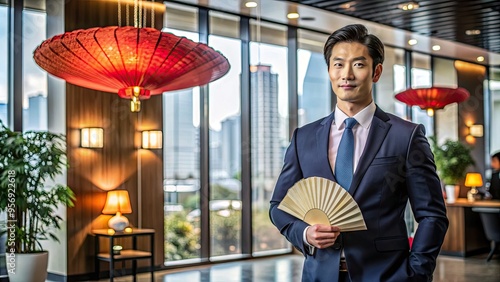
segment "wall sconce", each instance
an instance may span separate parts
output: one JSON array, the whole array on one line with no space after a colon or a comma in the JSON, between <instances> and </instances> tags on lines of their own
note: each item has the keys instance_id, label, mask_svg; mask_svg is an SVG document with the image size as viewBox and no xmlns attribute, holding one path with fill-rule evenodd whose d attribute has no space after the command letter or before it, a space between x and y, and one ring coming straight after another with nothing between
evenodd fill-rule
<instances>
[{"instance_id":1,"label":"wall sconce","mask_svg":"<svg viewBox=\"0 0 500 282\"><path fill-rule=\"evenodd\" d=\"M469 135L470 135L474 137L483 137L483 125L479 124L474 124L470 126L469 127Z\"/></svg>"},{"instance_id":2,"label":"wall sconce","mask_svg":"<svg viewBox=\"0 0 500 282\"><path fill-rule=\"evenodd\" d=\"M84 148L103 148L103 128L81 128L80 141L80 146Z\"/></svg>"},{"instance_id":3,"label":"wall sconce","mask_svg":"<svg viewBox=\"0 0 500 282\"><path fill-rule=\"evenodd\" d=\"M142 148L147 149L161 149L162 147L162 131L143 131L142 134Z\"/></svg>"}]
</instances>

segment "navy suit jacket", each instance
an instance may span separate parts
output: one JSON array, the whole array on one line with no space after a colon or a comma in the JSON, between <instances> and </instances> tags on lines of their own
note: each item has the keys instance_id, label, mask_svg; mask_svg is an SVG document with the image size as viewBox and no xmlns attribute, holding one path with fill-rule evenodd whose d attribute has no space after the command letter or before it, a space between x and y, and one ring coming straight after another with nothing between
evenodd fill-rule
<instances>
[{"instance_id":1,"label":"navy suit jacket","mask_svg":"<svg viewBox=\"0 0 500 282\"><path fill-rule=\"evenodd\" d=\"M277 208L289 188L301 179L316 176L336 181L328 159L329 133L334 114L295 130L285 156L283 168L277 181L271 201L270 216L273 223L280 231L305 257L302 281L338 281L340 253L343 247L351 281L431 281L436 262L448 225L440 181L437 175L432 153L426 137L424 126L411 123L393 115L384 112L377 107L371 126L365 148L358 163L349 191L359 206L365 219L367 230L341 233L334 246L316 251L311 255L303 243L303 233L308 224ZM410 250L404 215L408 199L418 226L411 249Z\"/></svg>"}]
</instances>

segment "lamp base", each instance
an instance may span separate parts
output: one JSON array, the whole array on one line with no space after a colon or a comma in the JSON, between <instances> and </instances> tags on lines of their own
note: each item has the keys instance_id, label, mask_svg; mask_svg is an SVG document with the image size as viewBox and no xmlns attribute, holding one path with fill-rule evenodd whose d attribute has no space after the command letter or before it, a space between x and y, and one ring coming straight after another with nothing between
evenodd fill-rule
<instances>
[{"instance_id":1,"label":"lamp base","mask_svg":"<svg viewBox=\"0 0 500 282\"><path fill-rule=\"evenodd\" d=\"M111 218L108 222L108 226L112 229L119 232L124 230L128 225L129 227L129 220L124 216L123 216L119 213L116 214L116 215Z\"/></svg>"},{"instance_id":2,"label":"lamp base","mask_svg":"<svg viewBox=\"0 0 500 282\"><path fill-rule=\"evenodd\" d=\"M480 199L479 191L474 187L467 192L467 200L470 202L474 202L476 200Z\"/></svg>"}]
</instances>

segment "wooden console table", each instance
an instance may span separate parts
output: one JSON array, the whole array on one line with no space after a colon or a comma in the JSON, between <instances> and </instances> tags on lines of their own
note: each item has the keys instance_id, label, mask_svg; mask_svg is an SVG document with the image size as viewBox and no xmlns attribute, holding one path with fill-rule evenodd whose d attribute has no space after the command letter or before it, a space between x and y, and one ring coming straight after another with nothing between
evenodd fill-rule
<instances>
[{"instance_id":1,"label":"wooden console table","mask_svg":"<svg viewBox=\"0 0 500 282\"><path fill-rule=\"evenodd\" d=\"M469 202L464 198L458 198L455 203L446 203L447 209L447 214L449 221L449 227L441 249L441 254L446 255L459 256L464 257L484 253L489 251L490 243L486 238L479 214L472 211L472 207L493 207L500 208L500 201L496 200L489 200Z\"/></svg>"}]
</instances>

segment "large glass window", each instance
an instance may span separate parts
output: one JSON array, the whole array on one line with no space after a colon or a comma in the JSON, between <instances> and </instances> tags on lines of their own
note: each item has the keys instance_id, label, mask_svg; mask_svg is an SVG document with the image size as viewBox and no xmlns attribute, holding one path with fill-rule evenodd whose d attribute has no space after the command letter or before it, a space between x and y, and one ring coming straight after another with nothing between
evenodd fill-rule
<instances>
[{"instance_id":1,"label":"large glass window","mask_svg":"<svg viewBox=\"0 0 500 282\"><path fill-rule=\"evenodd\" d=\"M0 119L4 124L8 124L8 113L7 109L8 105L8 63L8 31L8 7L6 6L0 5L0 62L4 62L0 64Z\"/></svg>"},{"instance_id":2,"label":"large glass window","mask_svg":"<svg viewBox=\"0 0 500 282\"><path fill-rule=\"evenodd\" d=\"M299 104L298 114L299 127L328 115L332 111L331 104L331 98L333 94L331 88L327 67L323 53L323 46L329 35L316 33L309 31L298 29L298 41L299 49L297 54L298 60L297 66L298 80L298 94Z\"/></svg>"},{"instance_id":3,"label":"large glass window","mask_svg":"<svg viewBox=\"0 0 500 282\"><path fill-rule=\"evenodd\" d=\"M385 46L385 59L383 65L383 70L380 80L374 85L375 91L375 101L381 109L387 112L395 114L401 117L405 117L406 113L405 111L406 105L393 98L398 92L403 91L406 87L406 78L405 74L406 72L404 58L404 50Z\"/></svg>"},{"instance_id":4,"label":"large glass window","mask_svg":"<svg viewBox=\"0 0 500 282\"><path fill-rule=\"evenodd\" d=\"M46 13L30 10L24 10L23 15L23 86L24 90L23 97L23 130L48 130L47 117L47 73L36 64L33 58L33 52L42 41L46 39Z\"/></svg>"},{"instance_id":5,"label":"large glass window","mask_svg":"<svg viewBox=\"0 0 500 282\"><path fill-rule=\"evenodd\" d=\"M457 140L458 138L458 103L453 103L448 105L443 109L435 111L435 119L434 119L436 131L434 135L438 138L438 143L440 144L444 143L446 139ZM434 58L433 75L433 85L436 86L453 87L453 88L457 87L457 72L455 71L454 60L439 58Z\"/></svg>"},{"instance_id":6,"label":"large glass window","mask_svg":"<svg viewBox=\"0 0 500 282\"><path fill-rule=\"evenodd\" d=\"M412 69L411 73L412 77L411 86L414 88L423 88L432 87L432 78L431 63L430 56L418 53L412 53ZM434 135L434 127L433 118L427 114L427 111L423 110L416 106L412 107L412 122L419 123L424 125L426 129L426 135L430 136Z\"/></svg>"},{"instance_id":7,"label":"large glass window","mask_svg":"<svg viewBox=\"0 0 500 282\"><path fill-rule=\"evenodd\" d=\"M286 36L287 32L286 27L277 25L266 24L256 21L251 21L252 33L252 41L250 45L250 59L251 131L252 175L253 227L253 252L282 250L289 251L289 245L269 219L269 203L276 179L279 175L283 162L284 151L289 143L288 132L288 85Z\"/></svg>"},{"instance_id":8,"label":"large glass window","mask_svg":"<svg viewBox=\"0 0 500 282\"><path fill-rule=\"evenodd\" d=\"M210 150L209 154L210 162L210 223L211 257L235 254L241 254L241 210L242 206L241 197L241 128L240 108L241 43L238 32L240 18L210 11L210 25L212 29L211 33L222 34L226 36L209 35L209 45L216 50L220 51L229 61L231 67L228 73L220 79L209 84L209 96Z\"/></svg>"},{"instance_id":9,"label":"large glass window","mask_svg":"<svg viewBox=\"0 0 500 282\"><path fill-rule=\"evenodd\" d=\"M200 238L201 234L200 225L200 152L199 129L200 124L199 87L163 93L164 153L165 229L165 263L171 263L175 261L200 260ZM194 41L199 41L197 30L197 21L198 17L196 9L169 4L166 10L164 31L173 33L179 36L184 36Z\"/></svg>"},{"instance_id":10,"label":"large glass window","mask_svg":"<svg viewBox=\"0 0 500 282\"><path fill-rule=\"evenodd\" d=\"M496 152L500 151L500 132L498 129L498 125L500 122L500 68L490 68L490 80L489 85L491 96L491 105L490 140L490 155Z\"/></svg>"}]
</instances>

